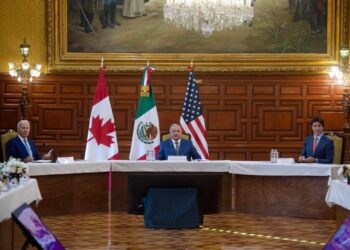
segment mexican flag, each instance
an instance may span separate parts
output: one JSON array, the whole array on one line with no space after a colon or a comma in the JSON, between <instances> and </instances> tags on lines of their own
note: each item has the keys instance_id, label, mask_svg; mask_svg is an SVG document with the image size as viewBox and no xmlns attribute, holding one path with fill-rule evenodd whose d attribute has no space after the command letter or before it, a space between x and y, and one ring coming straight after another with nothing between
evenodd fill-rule
<instances>
[{"instance_id":1,"label":"mexican flag","mask_svg":"<svg viewBox=\"0 0 350 250\"><path fill-rule=\"evenodd\" d=\"M85 160L112 160L119 159L119 155L116 132L115 129L115 123L111 106L105 81L104 73L104 69L102 66L100 69L98 82L90 117L89 125L86 148L85 153Z\"/></svg>"},{"instance_id":2,"label":"mexican flag","mask_svg":"<svg viewBox=\"0 0 350 250\"><path fill-rule=\"evenodd\" d=\"M158 153L160 144L160 139L159 120L156 106L150 78L152 72L154 68L146 66L148 67L143 68L143 76L141 84L141 89L137 112L136 112L130 153L129 160L146 160L146 153L149 149L154 151L154 156L156 157Z\"/></svg>"}]
</instances>

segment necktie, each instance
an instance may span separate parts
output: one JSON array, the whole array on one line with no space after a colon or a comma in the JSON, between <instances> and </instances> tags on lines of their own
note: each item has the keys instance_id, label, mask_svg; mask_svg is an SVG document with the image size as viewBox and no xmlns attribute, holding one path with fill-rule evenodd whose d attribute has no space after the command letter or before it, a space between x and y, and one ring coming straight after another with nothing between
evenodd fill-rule
<instances>
[{"instance_id":1,"label":"necktie","mask_svg":"<svg viewBox=\"0 0 350 250\"><path fill-rule=\"evenodd\" d=\"M175 141L175 150L177 156L179 152L179 142L177 141Z\"/></svg>"},{"instance_id":2,"label":"necktie","mask_svg":"<svg viewBox=\"0 0 350 250\"><path fill-rule=\"evenodd\" d=\"M27 152L29 156L33 156L32 151L29 144L27 139L25 137L24 139L24 144L26 148Z\"/></svg>"},{"instance_id":3,"label":"necktie","mask_svg":"<svg viewBox=\"0 0 350 250\"><path fill-rule=\"evenodd\" d=\"M316 138L315 136L313 143L313 154L315 151L317 146L318 140L317 136Z\"/></svg>"}]
</instances>

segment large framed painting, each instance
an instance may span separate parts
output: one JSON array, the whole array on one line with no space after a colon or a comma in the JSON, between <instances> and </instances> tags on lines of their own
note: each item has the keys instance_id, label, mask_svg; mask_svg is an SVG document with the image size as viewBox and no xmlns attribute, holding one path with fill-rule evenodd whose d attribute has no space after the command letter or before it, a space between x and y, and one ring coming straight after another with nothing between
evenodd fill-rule
<instances>
[{"instance_id":1,"label":"large framed painting","mask_svg":"<svg viewBox=\"0 0 350 250\"><path fill-rule=\"evenodd\" d=\"M170 71L184 70L192 59L199 71L305 71L309 72L322 71L339 61L339 49L348 38L343 32L347 33L349 7L347 1L335 0L238 0L225 1L177 0L48 0L48 49L49 71L94 71L103 57L110 69L117 71L128 71L139 70L147 61L159 70Z\"/></svg>"}]
</instances>

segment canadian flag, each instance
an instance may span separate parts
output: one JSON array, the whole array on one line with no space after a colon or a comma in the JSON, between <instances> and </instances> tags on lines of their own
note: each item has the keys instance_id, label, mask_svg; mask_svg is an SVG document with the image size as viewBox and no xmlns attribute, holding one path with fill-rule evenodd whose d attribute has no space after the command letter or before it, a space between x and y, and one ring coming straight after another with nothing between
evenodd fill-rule
<instances>
[{"instance_id":1,"label":"canadian flag","mask_svg":"<svg viewBox=\"0 0 350 250\"><path fill-rule=\"evenodd\" d=\"M101 66L99 74L99 78L91 112L85 154L85 160L114 160L119 159L119 153L115 128L115 123L111 106L106 85L104 74L104 68Z\"/></svg>"}]
</instances>

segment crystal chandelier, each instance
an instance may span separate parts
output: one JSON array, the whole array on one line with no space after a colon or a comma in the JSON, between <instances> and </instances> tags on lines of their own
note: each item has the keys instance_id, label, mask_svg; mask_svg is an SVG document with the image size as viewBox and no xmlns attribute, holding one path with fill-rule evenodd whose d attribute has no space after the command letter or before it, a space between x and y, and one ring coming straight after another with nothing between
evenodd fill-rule
<instances>
[{"instance_id":1,"label":"crystal chandelier","mask_svg":"<svg viewBox=\"0 0 350 250\"><path fill-rule=\"evenodd\" d=\"M235 26L240 26L246 23L251 23L254 15L253 0L167 0L164 6L164 17L166 22L176 25L178 27L183 27L189 30L201 31L204 36L208 37L212 35L213 31L231 30Z\"/></svg>"}]
</instances>

